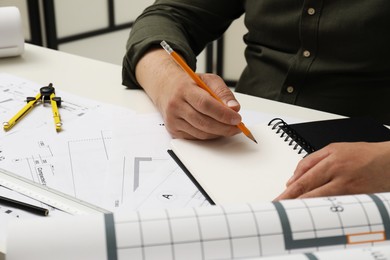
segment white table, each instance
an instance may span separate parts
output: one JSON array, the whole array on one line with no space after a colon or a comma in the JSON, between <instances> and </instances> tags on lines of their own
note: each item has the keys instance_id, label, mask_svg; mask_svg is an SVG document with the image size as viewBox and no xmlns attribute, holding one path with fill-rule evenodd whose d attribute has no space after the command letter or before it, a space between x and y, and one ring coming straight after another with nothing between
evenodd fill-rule
<instances>
[{"instance_id":1,"label":"white table","mask_svg":"<svg viewBox=\"0 0 390 260\"><path fill-rule=\"evenodd\" d=\"M124 106L135 110L139 112L155 112L156 110L152 103L142 90L132 90L128 89L121 84L121 66L116 65L81 57L32 45L26 44L25 53L20 57L0 59L0 71L18 76L46 85L51 82L58 88L68 92L100 101ZM334 118L334 115L300 107L241 94L237 93L237 98L240 102L243 109L259 111L287 116L297 117L308 120Z\"/></svg>"},{"instance_id":2,"label":"white table","mask_svg":"<svg viewBox=\"0 0 390 260\"><path fill-rule=\"evenodd\" d=\"M5 58L0 59L0 71L24 78L39 83L43 86L51 82L59 89L81 96L104 102L123 106L135 110L140 113L156 112L156 109L150 100L142 90L132 90L128 89L121 84L121 66L115 65L60 52L28 44L26 44L25 52L21 57ZM314 120L335 118L335 115L318 111L295 106L237 93L236 96L240 102L243 109L265 112L282 116L287 116L310 120ZM5 258L0 254L0 260Z\"/></svg>"}]
</instances>

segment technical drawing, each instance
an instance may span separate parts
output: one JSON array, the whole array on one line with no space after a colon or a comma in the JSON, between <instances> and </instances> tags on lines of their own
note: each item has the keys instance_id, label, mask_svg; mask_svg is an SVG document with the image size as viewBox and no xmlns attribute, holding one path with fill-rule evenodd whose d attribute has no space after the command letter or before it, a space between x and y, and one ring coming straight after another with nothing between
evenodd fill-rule
<instances>
[{"instance_id":1,"label":"technical drawing","mask_svg":"<svg viewBox=\"0 0 390 260\"><path fill-rule=\"evenodd\" d=\"M133 191L137 191L135 190L139 187L140 177L140 165L142 161L146 161L148 162L152 161L152 158L150 157L135 157L134 160L134 178L133 187Z\"/></svg>"},{"instance_id":2,"label":"technical drawing","mask_svg":"<svg viewBox=\"0 0 390 260\"><path fill-rule=\"evenodd\" d=\"M312 214L313 211L319 211L328 210L335 214L335 219L340 220L333 222L329 218L326 227L325 227L315 221L311 215L310 219L313 221L310 224L313 230L314 237L302 239L294 239L294 233L304 232L304 229L293 231L292 224L289 218L287 211L281 202L273 202L278 213L281 223L283 231L283 236L286 250L304 248L339 245L379 242L390 239L390 222L389 213L383 201L376 195L368 195L371 201L360 202L338 203L338 200L334 198L327 198L328 203L315 207L306 208L308 214ZM368 216L361 219L360 225L354 222L351 226L347 223L343 223L343 218L342 216L349 207L353 207L363 216ZM371 223L369 215L377 214L380 218L371 218L378 220ZM358 230L360 227L364 227L364 230L355 232L347 230ZM330 234L333 230L334 235L321 235L321 232ZM302 213L301 209L294 208L290 211L298 210ZM329 222L337 224L333 226L329 226ZM343 229L342 235L338 230ZM358 214L354 216L358 219ZM367 230L367 226L372 228Z\"/></svg>"}]
</instances>

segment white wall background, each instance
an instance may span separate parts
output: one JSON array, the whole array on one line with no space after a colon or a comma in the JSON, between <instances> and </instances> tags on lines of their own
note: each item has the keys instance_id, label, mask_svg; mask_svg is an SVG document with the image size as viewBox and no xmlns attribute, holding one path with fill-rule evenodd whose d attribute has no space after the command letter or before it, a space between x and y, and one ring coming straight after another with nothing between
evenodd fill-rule
<instances>
[{"instance_id":1,"label":"white wall background","mask_svg":"<svg viewBox=\"0 0 390 260\"><path fill-rule=\"evenodd\" d=\"M244 56L245 44L243 40L243 36L247 31L247 30L244 24L244 16L241 16L238 20L234 21L227 31L224 36L224 51L223 78L231 80L238 80L242 72L246 65L246 61Z\"/></svg>"},{"instance_id":2,"label":"white wall background","mask_svg":"<svg viewBox=\"0 0 390 260\"><path fill-rule=\"evenodd\" d=\"M109 22L107 0L54 0L57 30L58 37L64 37L89 31L97 30L108 26ZM59 50L79 55L120 65L124 56L126 43L130 29L122 30L59 45ZM115 20L115 24L118 25L134 21L139 14L148 6L153 3L153 0L114 0Z\"/></svg>"},{"instance_id":3,"label":"white wall background","mask_svg":"<svg viewBox=\"0 0 390 260\"><path fill-rule=\"evenodd\" d=\"M104 28L108 27L108 8L106 0L54 0L57 34L59 38ZM121 65L125 50L126 41L130 32L130 28L110 33L62 44L59 45L59 50L70 53L115 64ZM243 53L245 47L242 38L246 30L243 24L243 18L238 19L240 20L235 21L225 34L224 65L224 78L231 80L237 80L245 65L245 61ZM115 24L119 25L133 21L145 8L154 2L154 0L115 0L114 4L115 16ZM7 6L11 5L16 6L20 9L23 19L25 38L30 40L30 33L28 23L28 16L26 0L0 0L0 6ZM203 51L198 58L198 72L205 72L205 56Z\"/></svg>"}]
</instances>

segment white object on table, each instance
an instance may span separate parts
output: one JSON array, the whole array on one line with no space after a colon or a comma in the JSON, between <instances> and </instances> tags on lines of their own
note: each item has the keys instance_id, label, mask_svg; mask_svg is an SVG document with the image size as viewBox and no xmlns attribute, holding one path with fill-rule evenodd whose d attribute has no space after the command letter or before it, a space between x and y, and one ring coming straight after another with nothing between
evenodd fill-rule
<instances>
[{"instance_id":1,"label":"white object on table","mask_svg":"<svg viewBox=\"0 0 390 260\"><path fill-rule=\"evenodd\" d=\"M4 57L17 56L22 54L24 50L24 36L23 32L21 16L18 8L12 6L8 7L1 7L0 10L0 57Z\"/></svg>"}]
</instances>

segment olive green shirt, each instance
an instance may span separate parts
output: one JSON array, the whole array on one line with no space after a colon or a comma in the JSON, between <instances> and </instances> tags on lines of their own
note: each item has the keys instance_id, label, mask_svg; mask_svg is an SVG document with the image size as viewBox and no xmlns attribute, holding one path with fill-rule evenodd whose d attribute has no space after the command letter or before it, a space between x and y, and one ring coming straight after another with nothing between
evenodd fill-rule
<instances>
[{"instance_id":1,"label":"olive green shirt","mask_svg":"<svg viewBox=\"0 0 390 260\"><path fill-rule=\"evenodd\" d=\"M165 40L177 51L183 55L192 68L196 68L196 57L207 43L221 36L233 20L245 13L245 22L248 32L243 38L247 46L245 53L247 64L236 87L236 91L265 98L348 116L368 116L390 125L390 0L222 0L157 0L154 5L146 9L136 21L130 35L127 46L127 51L123 64L123 84L130 87L139 87L134 76L135 64L147 49Z\"/></svg>"}]
</instances>

